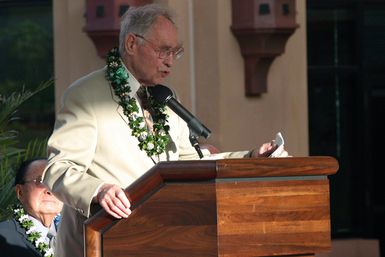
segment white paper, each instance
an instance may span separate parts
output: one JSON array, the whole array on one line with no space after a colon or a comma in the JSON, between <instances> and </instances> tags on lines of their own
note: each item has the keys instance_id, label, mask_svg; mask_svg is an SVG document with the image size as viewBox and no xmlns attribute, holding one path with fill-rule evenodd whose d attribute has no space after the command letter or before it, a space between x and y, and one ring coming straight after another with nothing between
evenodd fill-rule
<instances>
[{"instance_id":1,"label":"white paper","mask_svg":"<svg viewBox=\"0 0 385 257\"><path fill-rule=\"evenodd\" d=\"M276 137L274 141L274 145L278 148L268 157L275 157L279 156L279 155L282 151L284 147L284 140L282 135L281 132L278 132L276 135Z\"/></svg>"}]
</instances>

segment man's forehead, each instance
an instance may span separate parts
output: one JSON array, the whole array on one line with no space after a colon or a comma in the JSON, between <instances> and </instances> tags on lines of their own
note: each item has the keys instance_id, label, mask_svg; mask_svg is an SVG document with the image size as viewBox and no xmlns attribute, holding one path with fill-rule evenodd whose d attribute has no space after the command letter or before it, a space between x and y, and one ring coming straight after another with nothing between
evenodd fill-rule
<instances>
[{"instance_id":1,"label":"man's forehead","mask_svg":"<svg viewBox=\"0 0 385 257\"><path fill-rule=\"evenodd\" d=\"M27 177L31 178L35 178L42 175L45 167L47 163L47 161L45 160L37 160L33 162L29 165L29 166L25 175L26 179Z\"/></svg>"},{"instance_id":2,"label":"man's forehead","mask_svg":"<svg viewBox=\"0 0 385 257\"><path fill-rule=\"evenodd\" d=\"M177 28L173 22L162 16L159 16L152 25L146 33L145 32L146 36L162 37L173 36L177 36L178 34Z\"/></svg>"}]
</instances>

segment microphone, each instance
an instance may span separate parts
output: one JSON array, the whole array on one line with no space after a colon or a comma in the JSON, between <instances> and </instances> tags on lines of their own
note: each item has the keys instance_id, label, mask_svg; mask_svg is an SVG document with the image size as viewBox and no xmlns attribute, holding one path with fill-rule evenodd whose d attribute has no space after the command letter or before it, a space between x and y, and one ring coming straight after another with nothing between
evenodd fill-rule
<instances>
[{"instance_id":1,"label":"microphone","mask_svg":"<svg viewBox=\"0 0 385 257\"><path fill-rule=\"evenodd\" d=\"M207 139L210 135L211 131L206 127L192 114L184 107L173 97L173 93L171 89L163 85L158 84L154 86L148 87L148 89L153 98L157 101L165 104L186 122L191 131L197 136L202 136Z\"/></svg>"}]
</instances>

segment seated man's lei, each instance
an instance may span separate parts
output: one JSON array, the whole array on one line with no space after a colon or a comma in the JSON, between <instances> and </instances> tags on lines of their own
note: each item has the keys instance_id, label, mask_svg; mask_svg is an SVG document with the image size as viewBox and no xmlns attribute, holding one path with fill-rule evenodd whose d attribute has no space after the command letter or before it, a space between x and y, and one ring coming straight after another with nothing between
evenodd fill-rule
<instances>
[{"instance_id":1,"label":"seated man's lei","mask_svg":"<svg viewBox=\"0 0 385 257\"><path fill-rule=\"evenodd\" d=\"M40 253L45 257L54 257L54 251L45 241L41 234L34 225L33 221L30 218L25 212L23 208L21 206L17 206L14 210L14 216L15 220L19 223L21 227L25 229L27 236L27 240L31 242Z\"/></svg>"}]
</instances>

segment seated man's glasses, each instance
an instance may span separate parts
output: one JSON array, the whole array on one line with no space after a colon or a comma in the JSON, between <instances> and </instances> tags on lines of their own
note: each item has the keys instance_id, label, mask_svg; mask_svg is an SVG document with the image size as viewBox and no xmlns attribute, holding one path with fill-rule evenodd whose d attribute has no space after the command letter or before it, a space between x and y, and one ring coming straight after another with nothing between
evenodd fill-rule
<instances>
[{"instance_id":1,"label":"seated man's glasses","mask_svg":"<svg viewBox=\"0 0 385 257\"><path fill-rule=\"evenodd\" d=\"M172 56L174 60L175 59L179 59L182 56L184 52L184 48L182 47L180 47L172 49L168 48L164 49L159 48L157 45L152 42L148 40L144 37L140 35L136 34L133 34L137 37L147 42L156 53L158 53L158 57L161 59L164 59Z\"/></svg>"},{"instance_id":2,"label":"seated man's glasses","mask_svg":"<svg viewBox=\"0 0 385 257\"><path fill-rule=\"evenodd\" d=\"M37 177L36 179L23 181L23 183L21 184L33 183L37 186L41 185L43 182L41 181L43 181L41 176Z\"/></svg>"}]
</instances>

